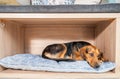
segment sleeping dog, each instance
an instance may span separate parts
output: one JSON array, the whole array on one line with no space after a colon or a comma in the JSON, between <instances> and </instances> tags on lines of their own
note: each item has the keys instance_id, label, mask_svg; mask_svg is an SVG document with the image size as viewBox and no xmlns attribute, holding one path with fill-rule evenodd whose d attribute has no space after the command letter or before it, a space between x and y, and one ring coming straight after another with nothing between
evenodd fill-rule
<instances>
[{"instance_id":1,"label":"sleeping dog","mask_svg":"<svg viewBox=\"0 0 120 79\"><path fill-rule=\"evenodd\" d=\"M59 61L65 61L74 60L72 61L81 60L86 60L90 66L94 68L98 68L103 61L105 61L103 57L103 55L96 47L89 43L84 41L78 41L74 42L70 42L61 44L56 44L48 45L44 50L42 54L42 57L45 58L54 60Z\"/></svg>"}]
</instances>

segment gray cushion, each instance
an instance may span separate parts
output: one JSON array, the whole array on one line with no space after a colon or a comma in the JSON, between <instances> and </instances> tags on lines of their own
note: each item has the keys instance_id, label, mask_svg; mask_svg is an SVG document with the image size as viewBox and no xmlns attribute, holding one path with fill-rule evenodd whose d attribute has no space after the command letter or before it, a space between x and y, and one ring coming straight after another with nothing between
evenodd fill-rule
<instances>
[{"instance_id":1,"label":"gray cushion","mask_svg":"<svg viewBox=\"0 0 120 79\"><path fill-rule=\"evenodd\" d=\"M36 55L28 54L17 54L13 56L9 56L4 58L0 60L0 65L7 68L17 69L28 70L42 71L46 71L61 72L91 72L98 73L107 72L113 70L115 67L115 63L111 62L103 62L100 66L99 68L93 68L85 61L81 61L67 62L63 61L59 62L57 62L53 60L45 59L40 56Z\"/></svg>"},{"instance_id":2,"label":"gray cushion","mask_svg":"<svg viewBox=\"0 0 120 79\"><path fill-rule=\"evenodd\" d=\"M118 3L114 4L108 4L94 5L42 5L34 6L36 5L32 6L27 5L25 6L0 6L0 12L3 13L7 13L5 12L9 13L13 12L11 13L119 13L120 11L120 4L116 4Z\"/></svg>"}]
</instances>

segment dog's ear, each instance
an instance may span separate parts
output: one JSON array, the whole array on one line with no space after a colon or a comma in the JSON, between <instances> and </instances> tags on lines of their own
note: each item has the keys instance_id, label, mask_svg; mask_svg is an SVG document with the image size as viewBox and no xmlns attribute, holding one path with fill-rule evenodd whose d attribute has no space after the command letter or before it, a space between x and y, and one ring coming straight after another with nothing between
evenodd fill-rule
<instances>
[{"instance_id":1,"label":"dog's ear","mask_svg":"<svg viewBox=\"0 0 120 79\"><path fill-rule=\"evenodd\" d=\"M98 55L99 60L103 60L101 61L106 62L110 61L103 56L103 52L100 52L99 57Z\"/></svg>"},{"instance_id":2,"label":"dog's ear","mask_svg":"<svg viewBox=\"0 0 120 79\"><path fill-rule=\"evenodd\" d=\"M102 53L104 52L101 52L99 48L98 50L97 48L98 52Z\"/></svg>"},{"instance_id":3,"label":"dog's ear","mask_svg":"<svg viewBox=\"0 0 120 79\"><path fill-rule=\"evenodd\" d=\"M86 49L86 53L88 53L90 50L91 49L87 47Z\"/></svg>"},{"instance_id":4,"label":"dog's ear","mask_svg":"<svg viewBox=\"0 0 120 79\"><path fill-rule=\"evenodd\" d=\"M103 57L103 52L100 52L99 56L98 54L98 58L100 61Z\"/></svg>"},{"instance_id":5,"label":"dog's ear","mask_svg":"<svg viewBox=\"0 0 120 79\"><path fill-rule=\"evenodd\" d=\"M102 59L103 56L103 52L100 52L100 56Z\"/></svg>"},{"instance_id":6,"label":"dog's ear","mask_svg":"<svg viewBox=\"0 0 120 79\"><path fill-rule=\"evenodd\" d=\"M84 54L84 52L81 52L80 55L85 61L86 58Z\"/></svg>"}]
</instances>

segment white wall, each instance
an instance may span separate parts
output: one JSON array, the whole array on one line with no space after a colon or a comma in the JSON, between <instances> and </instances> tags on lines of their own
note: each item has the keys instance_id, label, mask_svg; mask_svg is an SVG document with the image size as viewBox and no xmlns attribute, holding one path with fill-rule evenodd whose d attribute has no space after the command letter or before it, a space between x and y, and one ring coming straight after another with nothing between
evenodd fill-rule
<instances>
[{"instance_id":1,"label":"white wall","mask_svg":"<svg viewBox=\"0 0 120 79\"><path fill-rule=\"evenodd\" d=\"M117 3L120 3L120 0L116 0Z\"/></svg>"}]
</instances>

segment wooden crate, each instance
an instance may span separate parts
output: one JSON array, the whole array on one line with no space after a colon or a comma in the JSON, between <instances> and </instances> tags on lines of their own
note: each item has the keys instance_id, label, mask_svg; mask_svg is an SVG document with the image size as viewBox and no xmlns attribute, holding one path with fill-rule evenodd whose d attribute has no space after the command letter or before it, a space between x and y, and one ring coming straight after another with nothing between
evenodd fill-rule
<instances>
[{"instance_id":1,"label":"wooden crate","mask_svg":"<svg viewBox=\"0 0 120 79\"><path fill-rule=\"evenodd\" d=\"M28 71L17 70L9 69L5 69L1 67L0 68L1 72L0 73L0 78L18 78L22 79L23 78L28 79L26 78L41 79L69 79L106 79L104 78L114 79L119 78L120 70L120 33L120 14L118 13L83 13L85 14L79 13L68 13L70 14L62 13L45 14L39 13L31 13L33 14L25 13L27 14L21 13L0 13L0 24L4 24L5 26L0 25L0 58L21 53L41 54L41 53L46 46L50 44L57 43L72 41L78 40L82 40L87 41L98 47L103 52L104 52L105 57L112 61L116 63L116 67L114 71L112 71L104 73L97 74L93 73L62 73L48 72Z\"/></svg>"}]
</instances>

